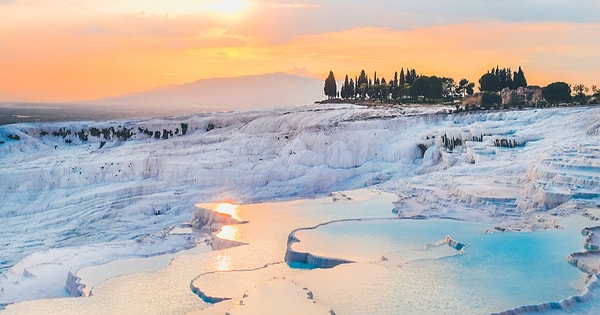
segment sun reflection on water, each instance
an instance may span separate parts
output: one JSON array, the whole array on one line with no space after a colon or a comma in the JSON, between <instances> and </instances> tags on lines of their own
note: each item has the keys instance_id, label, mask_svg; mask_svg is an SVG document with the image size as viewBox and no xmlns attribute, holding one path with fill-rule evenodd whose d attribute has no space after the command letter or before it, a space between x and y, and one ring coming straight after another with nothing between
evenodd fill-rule
<instances>
[{"instance_id":1,"label":"sun reflection on water","mask_svg":"<svg viewBox=\"0 0 600 315\"><path fill-rule=\"evenodd\" d=\"M213 210L220 213L231 215L232 219L240 220L239 215L239 205L225 202L221 203L217 203Z\"/></svg>"},{"instance_id":2,"label":"sun reflection on water","mask_svg":"<svg viewBox=\"0 0 600 315\"><path fill-rule=\"evenodd\" d=\"M216 235L218 238L223 239L235 241L241 241L241 232L238 226L232 225L224 225L226 226L222 226L218 233Z\"/></svg>"},{"instance_id":3,"label":"sun reflection on water","mask_svg":"<svg viewBox=\"0 0 600 315\"><path fill-rule=\"evenodd\" d=\"M214 263L215 269L219 271L227 271L232 269L232 259L230 255L224 252L216 256Z\"/></svg>"}]
</instances>

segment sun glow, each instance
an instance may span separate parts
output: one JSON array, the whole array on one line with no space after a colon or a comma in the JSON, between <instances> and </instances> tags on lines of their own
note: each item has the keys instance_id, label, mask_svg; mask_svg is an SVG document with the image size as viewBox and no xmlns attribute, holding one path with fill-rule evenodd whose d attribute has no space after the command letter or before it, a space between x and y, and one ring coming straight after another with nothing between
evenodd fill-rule
<instances>
[{"instance_id":1,"label":"sun glow","mask_svg":"<svg viewBox=\"0 0 600 315\"><path fill-rule=\"evenodd\" d=\"M239 205L234 204L225 202L224 203L220 203L215 206L213 210L217 212L230 215L233 219L240 220L238 211Z\"/></svg>"},{"instance_id":2,"label":"sun glow","mask_svg":"<svg viewBox=\"0 0 600 315\"><path fill-rule=\"evenodd\" d=\"M241 239L241 232L237 226L231 225L224 225L226 226L222 226L218 233L216 235L218 238L226 240L236 241L240 241Z\"/></svg>"},{"instance_id":3,"label":"sun glow","mask_svg":"<svg viewBox=\"0 0 600 315\"><path fill-rule=\"evenodd\" d=\"M215 1L210 1L205 5L205 9L210 12L218 15L227 16L236 16L241 14L247 9L251 6L251 2L244 0L213 0Z\"/></svg>"},{"instance_id":4,"label":"sun glow","mask_svg":"<svg viewBox=\"0 0 600 315\"><path fill-rule=\"evenodd\" d=\"M227 271L231 270L232 266L232 260L230 255L224 254L219 254L216 258L214 262L214 265L217 271Z\"/></svg>"}]
</instances>

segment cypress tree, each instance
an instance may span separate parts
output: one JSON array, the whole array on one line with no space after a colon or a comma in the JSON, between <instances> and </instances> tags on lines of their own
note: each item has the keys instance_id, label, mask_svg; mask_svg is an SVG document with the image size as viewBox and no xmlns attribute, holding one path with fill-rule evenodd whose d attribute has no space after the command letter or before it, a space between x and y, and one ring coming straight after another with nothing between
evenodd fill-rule
<instances>
[{"instance_id":1,"label":"cypress tree","mask_svg":"<svg viewBox=\"0 0 600 315\"><path fill-rule=\"evenodd\" d=\"M356 82L356 93L358 96L359 94L361 99L364 99L368 90L369 80L364 70L365 69L363 69L358 77L355 82Z\"/></svg>"},{"instance_id":2,"label":"cypress tree","mask_svg":"<svg viewBox=\"0 0 600 315\"><path fill-rule=\"evenodd\" d=\"M368 84L368 79L366 74L364 70L361 70L361 72L359 76L356 81L357 85L359 86L363 84Z\"/></svg>"},{"instance_id":3,"label":"cypress tree","mask_svg":"<svg viewBox=\"0 0 600 315\"><path fill-rule=\"evenodd\" d=\"M527 81L521 67L519 65L518 71L514 73L514 77L513 82L514 80L514 85L515 89L519 87L527 87Z\"/></svg>"},{"instance_id":4,"label":"cypress tree","mask_svg":"<svg viewBox=\"0 0 600 315\"><path fill-rule=\"evenodd\" d=\"M400 74L399 82L399 86L404 86L406 83L406 78L405 73L403 68L402 67Z\"/></svg>"},{"instance_id":5,"label":"cypress tree","mask_svg":"<svg viewBox=\"0 0 600 315\"><path fill-rule=\"evenodd\" d=\"M387 100L388 98L388 85L386 80L383 76L380 82L379 90L378 92L380 100Z\"/></svg>"},{"instance_id":6,"label":"cypress tree","mask_svg":"<svg viewBox=\"0 0 600 315\"><path fill-rule=\"evenodd\" d=\"M337 94L337 87L335 77L332 71L330 71L328 76L325 81L324 88L324 92L326 96L330 99L335 98Z\"/></svg>"},{"instance_id":7,"label":"cypress tree","mask_svg":"<svg viewBox=\"0 0 600 315\"><path fill-rule=\"evenodd\" d=\"M411 85L415 82L418 77L418 76L415 69L412 69L408 70L407 68L406 80L406 84Z\"/></svg>"},{"instance_id":8,"label":"cypress tree","mask_svg":"<svg viewBox=\"0 0 600 315\"><path fill-rule=\"evenodd\" d=\"M345 99L350 97L350 85L348 75L346 74L340 93L341 98Z\"/></svg>"}]
</instances>

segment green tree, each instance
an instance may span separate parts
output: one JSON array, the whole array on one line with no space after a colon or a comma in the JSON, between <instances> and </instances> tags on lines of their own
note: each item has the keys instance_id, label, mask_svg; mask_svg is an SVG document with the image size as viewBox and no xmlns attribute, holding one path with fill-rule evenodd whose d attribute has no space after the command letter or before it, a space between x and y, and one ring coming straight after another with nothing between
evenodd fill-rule
<instances>
[{"instance_id":1,"label":"green tree","mask_svg":"<svg viewBox=\"0 0 600 315\"><path fill-rule=\"evenodd\" d=\"M443 97L444 89L444 81L443 79L436 76L430 76L427 80L427 88L426 92L424 96L428 99L434 100L435 99L439 99Z\"/></svg>"},{"instance_id":2,"label":"green tree","mask_svg":"<svg viewBox=\"0 0 600 315\"><path fill-rule=\"evenodd\" d=\"M369 80L364 69L362 69L360 74L356 81L356 93L361 96L359 97L364 100L366 96L369 84Z\"/></svg>"},{"instance_id":3,"label":"green tree","mask_svg":"<svg viewBox=\"0 0 600 315\"><path fill-rule=\"evenodd\" d=\"M500 81L500 80L496 74L489 72L483 75L482 75L480 79L479 80L480 88L479 86L480 91L485 92L497 92L501 90Z\"/></svg>"},{"instance_id":4,"label":"green tree","mask_svg":"<svg viewBox=\"0 0 600 315\"><path fill-rule=\"evenodd\" d=\"M557 104L561 102L567 102L571 100L571 88L567 83L563 82L555 82L551 83L542 89L542 93L547 102Z\"/></svg>"},{"instance_id":5,"label":"green tree","mask_svg":"<svg viewBox=\"0 0 600 315\"><path fill-rule=\"evenodd\" d=\"M398 87L398 99L402 99L410 95L410 88L405 85L403 85Z\"/></svg>"},{"instance_id":6,"label":"green tree","mask_svg":"<svg viewBox=\"0 0 600 315\"><path fill-rule=\"evenodd\" d=\"M443 80L438 77L434 76L429 77L427 76L419 76L414 82L411 86L409 94L414 98L419 98L417 97L422 96L426 99L433 100L442 98L443 94Z\"/></svg>"},{"instance_id":7,"label":"green tree","mask_svg":"<svg viewBox=\"0 0 600 315\"><path fill-rule=\"evenodd\" d=\"M456 88L456 92L463 97L466 95L471 95L474 93L474 89L475 83L471 82L469 82L469 80L465 78L464 78L459 81L458 87Z\"/></svg>"},{"instance_id":8,"label":"green tree","mask_svg":"<svg viewBox=\"0 0 600 315\"><path fill-rule=\"evenodd\" d=\"M382 77L379 87L379 99L382 101L388 100L389 99L390 89L390 84L387 83L384 77Z\"/></svg>"},{"instance_id":9,"label":"green tree","mask_svg":"<svg viewBox=\"0 0 600 315\"><path fill-rule=\"evenodd\" d=\"M400 74L399 80L399 84L397 84L401 87L405 85L406 83L406 78L405 73L403 68L402 67Z\"/></svg>"},{"instance_id":10,"label":"green tree","mask_svg":"<svg viewBox=\"0 0 600 315\"><path fill-rule=\"evenodd\" d=\"M335 78L334 73L330 71L328 76L325 81L324 88L324 92L326 96L330 99L332 99L336 97L337 93L337 87Z\"/></svg>"},{"instance_id":11,"label":"green tree","mask_svg":"<svg viewBox=\"0 0 600 315\"><path fill-rule=\"evenodd\" d=\"M411 85L409 89L409 94L411 97L416 99L420 96L424 96L426 92L427 86L427 81L426 77L422 76L414 81Z\"/></svg>"},{"instance_id":12,"label":"green tree","mask_svg":"<svg viewBox=\"0 0 600 315\"><path fill-rule=\"evenodd\" d=\"M456 87L457 87L453 78L445 77L439 79L442 81L443 90L443 94L442 96L448 100L453 100L453 98L456 92Z\"/></svg>"},{"instance_id":13,"label":"green tree","mask_svg":"<svg viewBox=\"0 0 600 315\"><path fill-rule=\"evenodd\" d=\"M340 97L343 99L349 98L351 95L351 91L349 79L347 74L346 74L343 85L342 86L340 90Z\"/></svg>"},{"instance_id":14,"label":"green tree","mask_svg":"<svg viewBox=\"0 0 600 315\"><path fill-rule=\"evenodd\" d=\"M482 94L482 99L481 101L482 105L485 109L489 109L493 106L495 105L496 106L501 105L502 101L501 96L496 92L492 92L484 91Z\"/></svg>"},{"instance_id":15,"label":"green tree","mask_svg":"<svg viewBox=\"0 0 600 315\"><path fill-rule=\"evenodd\" d=\"M367 84L368 82L368 78L364 69L362 69L360 74L356 82L358 86L362 85L363 84Z\"/></svg>"},{"instance_id":16,"label":"green tree","mask_svg":"<svg viewBox=\"0 0 600 315\"><path fill-rule=\"evenodd\" d=\"M503 68L501 69L497 66L491 73L495 74L497 77L499 81L499 86L498 91L502 90L502 89L507 87L510 88L514 88L513 83L512 72L510 68Z\"/></svg>"},{"instance_id":17,"label":"green tree","mask_svg":"<svg viewBox=\"0 0 600 315\"><path fill-rule=\"evenodd\" d=\"M407 71L405 76L406 84L409 85L409 86L414 84L414 83L418 78L419 77L415 69L408 69L407 67Z\"/></svg>"},{"instance_id":18,"label":"green tree","mask_svg":"<svg viewBox=\"0 0 600 315\"><path fill-rule=\"evenodd\" d=\"M573 85L573 90L576 94L576 96L583 96L586 94L584 93L590 90L583 84L578 84L574 86Z\"/></svg>"},{"instance_id":19,"label":"green tree","mask_svg":"<svg viewBox=\"0 0 600 315\"><path fill-rule=\"evenodd\" d=\"M367 83L367 86L366 93L369 99L373 98L373 96L375 93L374 85L372 79L371 81L370 77Z\"/></svg>"},{"instance_id":20,"label":"green tree","mask_svg":"<svg viewBox=\"0 0 600 315\"><path fill-rule=\"evenodd\" d=\"M526 87L528 86L527 81L521 67L519 65L518 71L514 73L513 80L513 85L511 88L515 89L519 87Z\"/></svg>"},{"instance_id":21,"label":"green tree","mask_svg":"<svg viewBox=\"0 0 600 315\"><path fill-rule=\"evenodd\" d=\"M588 100L586 96L590 89L583 84L578 84L574 86L573 85L573 90L575 93L574 97L572 99L573 102L577 102L578 103L583 104L587 103Z\"/></svg>"},{"instance_id":22,"label":"green tree","mask_svg":"<svg viewBox=\"0 0 600 315\"><path fill-rule=\"evenodd\" d=\"M362 84L357 86L357 94L361 96L359 97L363 100L365 99L367 90L367 84L365 83Z\"/></svg>"}]
</instances>

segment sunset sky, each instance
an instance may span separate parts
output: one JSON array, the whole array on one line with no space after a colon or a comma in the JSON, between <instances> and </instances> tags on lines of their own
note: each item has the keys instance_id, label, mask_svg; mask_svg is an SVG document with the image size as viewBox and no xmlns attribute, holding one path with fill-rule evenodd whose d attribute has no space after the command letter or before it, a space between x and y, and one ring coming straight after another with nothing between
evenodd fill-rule
<instances>
[{"instance_id":1,"label":"sunset sky","mask_svg":"<svg viewBox=\"0 0 600 315\"><path fill-rule=\"evenodd\" d=\"M0 0L0 94L13 99L41 101L73 101L114 96L172 84L181 84L201 79L271 73L280 71L314 76L324 80L330 69L340 81L345 73L355 77L363 68L371 75L374 70L388 79L403 67L415 68L420 74L448 76L458 80L464 77L476 82L485 71L495 66L516 68L522 66L529 83L543 86L554 81L564 81L571 84L600 85L600 0L380 0L353 2L338 0L321 1L241 0Z\"/></svg>"}]
</instances>

